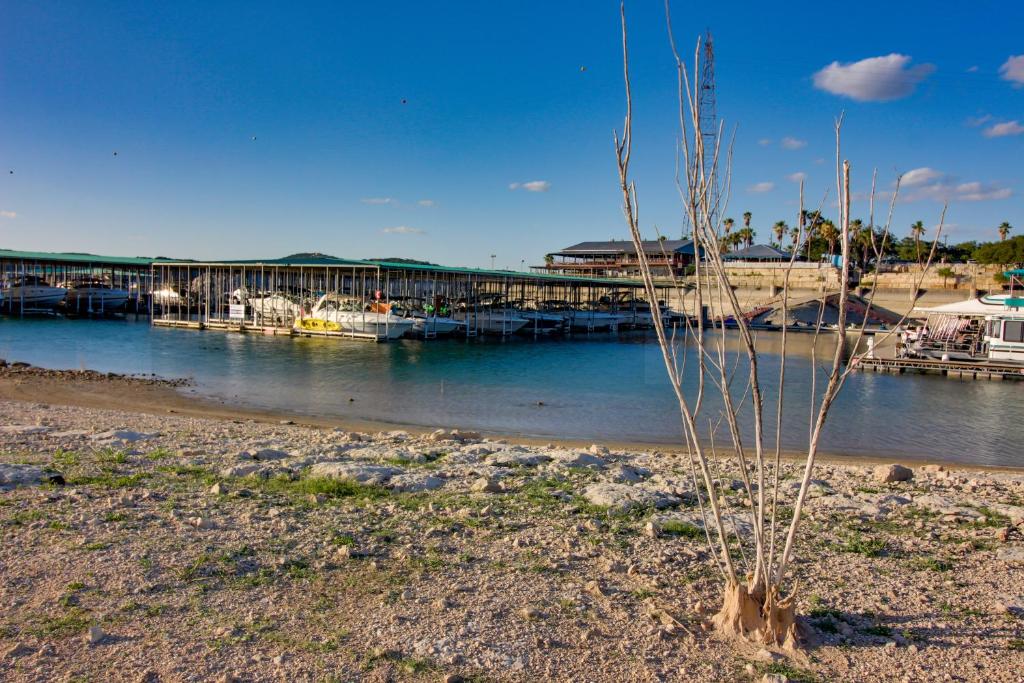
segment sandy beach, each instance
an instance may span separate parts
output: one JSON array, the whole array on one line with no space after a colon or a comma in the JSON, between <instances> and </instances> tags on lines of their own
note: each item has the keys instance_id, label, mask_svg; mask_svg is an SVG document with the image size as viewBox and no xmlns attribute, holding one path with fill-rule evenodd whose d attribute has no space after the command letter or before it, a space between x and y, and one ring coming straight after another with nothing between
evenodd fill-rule
<instances>
[{"instance_id":1,"label":"sandy beach","mask_svg":"<svg viewBox=\"0 0 1024 683\"><path fill-rule=\"evenodd\" d=\"M20 681L81 680L169 681L390 680L800 681L891 680L1020 681L1024 658L1024 472L908 463L912 477L892 483L889 465L833 458L819 466L795 574L804 597L797 607L808 644L795 658L718 638L706 623L717 607L717 577L709 560L684 456L670 449L601 444L545 443L445 430L415 430L278 415L197 400L164 380L5 367L0 373L0 679ZM743 494L736 486L726 502L736 524L745 524ZM795 462L781 466L785 491L797 481Z\"/></svg>"}]
</instances>

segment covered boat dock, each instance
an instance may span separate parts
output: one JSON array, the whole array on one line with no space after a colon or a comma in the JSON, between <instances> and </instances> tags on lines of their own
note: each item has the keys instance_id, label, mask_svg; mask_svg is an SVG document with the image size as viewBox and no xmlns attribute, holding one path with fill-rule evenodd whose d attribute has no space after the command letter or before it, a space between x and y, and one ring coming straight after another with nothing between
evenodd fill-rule
<instances>
[{"instance_id":1,"label":"covered boat dock","mask_svg":"<svg viewBox=\"0 0 1024 683\"><path fill-rule=\"evenodd\" d=\"M413 261L376 261L339 258L317 254L303 254L278 259L217 261L153 261L151 279L154 285L149 302L153 325L202 329L206 328L278 334L348 337L381 341L389 335L333 328L308 318L314 303L327 295L355 303L354 308L365 311L387 310L392 302L417 301L457 308L464 323L456 333L470 338L491 330L494 315L506 315L505 309L526 306L542 307L548 301L576 308L632 301L642 295L644 285L640 281L617 278L591 278L556 274L452 267Z\"/></svg>"}]
</instances>

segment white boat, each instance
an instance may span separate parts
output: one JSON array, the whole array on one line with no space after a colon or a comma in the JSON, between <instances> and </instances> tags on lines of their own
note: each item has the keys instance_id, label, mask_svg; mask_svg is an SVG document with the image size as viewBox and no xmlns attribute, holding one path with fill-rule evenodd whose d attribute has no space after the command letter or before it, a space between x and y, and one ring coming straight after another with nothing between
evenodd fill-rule
<instances>
[{"instance_id":1,"label":"white boat","mask_svg":"<svg viewBox=\"0 0 1024 683\"><path fill-rule=\"evenodd\" d=\"M67 290L62 287L54 287L38 276L30 275L21 276L0 284L0 293L4 306L13 310L44 309L57 307L64 300Z\"/></svg>"},{"instance_id":2,"label":"white boat","mask_svg":"<svg viewBox=\"0 0 1024 683\"><path fill-rule=\"evenodd\" d=\"M528 334L555 334L564 332L566 325L566 316L560 312L526 308L517 310L517 315L526 319L528 323L518 332Z\"/></svg>"},{"instance_id":3,"label":"white boat","mask_svg":"<svg viewBox=\"0 0 1024 683\"><path fill-rule=\"evenodd\" d=\"M68 281L60 285L66 288L65 307L70 310L81 313L99 313L116 311L125 305L129 298L129 292L123 289L115 288L105 280L93 277L85 277Z\"/></svg>"},{"instance_id":4,"label":"white boat","mask_svg":"<svg viewBox=\"0 0 1024 683\"><path fill-rule=\"evenodd\" d=\"M161 309L170 309L180 307L188 308L190 304L190 298L182 295L173 288L166 285L150 292L151 301L154 306Z\"/></svg>"},{"instance_id":5,"label":"white boat","mask_svg":"<svg viewBox=\"0 0 1024 683\"><path fill-rule=\"evenodd\" d=\"M296 320L296 326L305 329L322 329L326 331L333 331L372 335L380 339L397 339L413 328L413 321L400 317L389 311L382 312L374 310L375 304L364 302L356 298L330 293L321 296L308 316Z\"/></svg>"},{"instance_id":6,"label":"white boat","mask_svg":"<svg viewBox=\"0 0 1024 683\"><path fill-rule=\"evenodd\" d=\"M925 325L901 333L897 351L908 356L955 361L972 361L985 360L1001 362L1024 363L1024 299L1012 293L992 295L931 307L919 307L914 310L926 315ZM1014 278L1024 275L1024 271L1009 271Z\"/></svg>"},{"instance_id":7,"label":"white boat","mask_svg":"<svg viewBox=\"0 0 1024 683\"><path fill-rule=\"evenodd\" d=\"M302 316L303 310L301 303L297 297L277 292L266 292L254 295L246 295L245 301L252 313L256 324L268 324L288 326L292 325L294 321Z\"/></svg>"},{"instance_id":8,"label":"white boat","mask_svg":"<svg viewBox=\"0 0 1024 683\"><path fill-rule=\"evenodd\" d=\"M452 317L456 320L483 334L508 335L516 333L528 323L527 319L508 309L488 306L469 304L461 310L453 312Z\"/></svg>"},{"instance_id":9,"label":"white boat","mask_svg":"<svg viewBox=\"0 0 1024 683\"><path fill-rule=\"evenodd\" d=\"M393 299L389 304L375 304L376 310L389 311L402 318L413 321L412 335L423 337L443 336L451 334L465 327L463 323L447 315L448 307L443 301L435 304L425 304L423 299L412 297Z\"/></svg>"},{"instance_id":10,"label":"white boat","mask_svg":"<svg viewBox=\"0 0 1024 683\"><path fill-rule=\"evenodd\" d=\"M1020 363L1024 363L1024 309L1018 308L1011 311L986 317L986 324L984 337L988 358L994 361Z\"/></svg>"},{"instance_id":11,"label":"white boat","mask_svg":"<svg viewBox=\"0 0 1024 683\"><path fill-rule=\"evenodd\" d=\"M582 309L573 309L569 324L574 331L592 331L615 330L628 319L626 315L584 308Z\"/></svg>"}]
</instances>

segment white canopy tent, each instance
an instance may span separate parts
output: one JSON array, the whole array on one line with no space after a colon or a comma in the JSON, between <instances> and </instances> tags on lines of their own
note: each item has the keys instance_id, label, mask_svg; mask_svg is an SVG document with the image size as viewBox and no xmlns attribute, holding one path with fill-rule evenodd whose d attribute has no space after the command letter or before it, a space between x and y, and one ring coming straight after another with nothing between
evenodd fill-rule
<instances>
[{"instance_id":1,"label":"white canopy tent","mask_svg":"<svg viewBox=\"0 0 1024 683\"><path fill-rule=\"evenodd\" d=\"M915 307L913 311L930 315L941 315L971 317L981 317L1007 311L1007 307L1002 296L987 296L989 297L976 298L930 307Z\"/></svg>"}]
</instances>

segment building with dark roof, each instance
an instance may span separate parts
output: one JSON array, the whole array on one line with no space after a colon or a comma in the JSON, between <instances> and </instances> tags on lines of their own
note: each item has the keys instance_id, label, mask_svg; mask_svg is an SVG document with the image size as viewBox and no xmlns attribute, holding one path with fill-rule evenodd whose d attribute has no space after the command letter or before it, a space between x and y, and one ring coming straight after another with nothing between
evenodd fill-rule
<instances>
[{"instance_id":1,"label":"building with dark roof","mask_svg":"<svg viewBox=\"0 0 1024 683\"><path fill-rule=\"evenodd\" d=\"M741 249L723 254L723 259L727 261L762 262L776 262L783 261L788 262L791 258L791 253L780 250L773 246L760 244L762 245L754 245Z\"/></svg>"},{"instance_id":2,"label":"building with dark roof","mask_svg":"<svg viewBox=\"0 0 1024 683\"><path fill-rule=\"evenodd\" d=\"M638 277L640 273L637 251L632 240L611 240L582 242L545 256L545 264L533 269L555 274L600 277ZM663 240L643 240L642 248L655 276L684 275L694 260L694 244L692 240Z\"/></svg>"}]
</instances>

